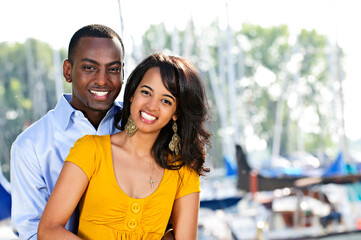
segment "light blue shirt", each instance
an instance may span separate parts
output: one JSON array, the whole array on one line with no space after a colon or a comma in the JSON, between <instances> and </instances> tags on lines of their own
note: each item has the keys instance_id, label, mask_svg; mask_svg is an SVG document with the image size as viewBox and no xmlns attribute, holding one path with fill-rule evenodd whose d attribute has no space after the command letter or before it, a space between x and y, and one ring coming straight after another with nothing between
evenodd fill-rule
<instances>
[{"instance_id":1,"label":"light blue shirt","mask_svg":"<svg viewBox=\"0 0 361 240\"><path fill-rule=\"evenodd\" d=\"M21 239L37 239L37 228L44 208L57 180L59 174L62 168L64 161L75 141L85 135L102 135L113 134L120 131L114 125L114 116L121 108L119 103L115 102L99 125L96 130L81 111L76 110L70 105L71 95L64 94L60 99L55 108L49 112L19 135L12 145L11 152L11 180L12 210L11 217L14 230L18 232ZM77 217L73 214L65 227L72 232L76 232L77 224Z\"/></svg>"}]
</instances>

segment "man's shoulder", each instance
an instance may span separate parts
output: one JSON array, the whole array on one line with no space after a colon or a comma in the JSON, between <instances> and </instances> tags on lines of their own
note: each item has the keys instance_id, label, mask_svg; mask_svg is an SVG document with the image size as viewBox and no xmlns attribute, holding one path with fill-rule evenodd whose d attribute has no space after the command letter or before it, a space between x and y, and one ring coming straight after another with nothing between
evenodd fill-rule
<instances>
[{"instance_id":1,"label":"man's shoulder","mask_svg":"<svg viewBox=\"0 0 361 240\"><path fill-rule=\"evenodd\" d=\"M13 144L24 144L25 142L30 140L32 142L37 139L42 139L45 133L46 134L47 133L49 129L49 125L51 125L55 123L53 114L53 110L51 110L43 116L38 120L25 129L23 132L19 134Z\"/></svg>"}]
</instances>

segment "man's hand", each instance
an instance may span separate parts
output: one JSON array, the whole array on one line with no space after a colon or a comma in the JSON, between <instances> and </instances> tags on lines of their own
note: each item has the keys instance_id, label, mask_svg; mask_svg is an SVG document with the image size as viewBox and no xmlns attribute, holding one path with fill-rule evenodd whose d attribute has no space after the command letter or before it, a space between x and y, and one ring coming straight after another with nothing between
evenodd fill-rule
<instances>
[{"instance_id":1,"label":"man's hand","mask_svg":"<svg viewBox=\"0 0 361 240\"><path fill-rule=\"evenodd\" d=\"M161 240L175 240L174 236L173 229L168 229L164 235Z\"/></svg>"}]
</instances>

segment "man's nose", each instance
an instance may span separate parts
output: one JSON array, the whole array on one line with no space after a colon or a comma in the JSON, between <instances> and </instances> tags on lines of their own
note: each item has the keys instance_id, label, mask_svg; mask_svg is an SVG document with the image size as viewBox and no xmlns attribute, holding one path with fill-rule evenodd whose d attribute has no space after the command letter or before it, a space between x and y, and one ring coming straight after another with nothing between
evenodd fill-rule
<instances>
[{"instance_id":1,"label":"man's nose","mask_svg":"<svg viewBox=\"0 0 361 240\"><path fill-rule=\"evenodd\" d=\"M105 85L108 80L108 72L104 69L100 69L96 77L96 78L95 82L100 86L101 86Z\"/></svg>"}]
</instances>

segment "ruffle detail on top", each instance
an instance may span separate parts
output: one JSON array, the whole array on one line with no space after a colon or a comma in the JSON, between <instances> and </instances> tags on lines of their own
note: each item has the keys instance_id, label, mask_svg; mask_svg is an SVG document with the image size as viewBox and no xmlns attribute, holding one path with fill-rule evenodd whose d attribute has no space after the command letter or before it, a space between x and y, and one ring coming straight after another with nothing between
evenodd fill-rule
<instances>
[{"instance_id":1,"label":"ruffle detail on top","mask_svg":"<svg viewBox=\"0 0 361 240\"><path fill-rule=\"evenodd\" d=\"M153 232L148 232L144 233L138 229L134 231L120 230L115 229L105 225L93 224L95 223L85 221L81 221L80 225L86 226L87 231L86 235L81 232L78 232L78 236L85 240L107 240L111 239L124 240L160 240L164 234Z\"/></svg>"}]
</instances>

